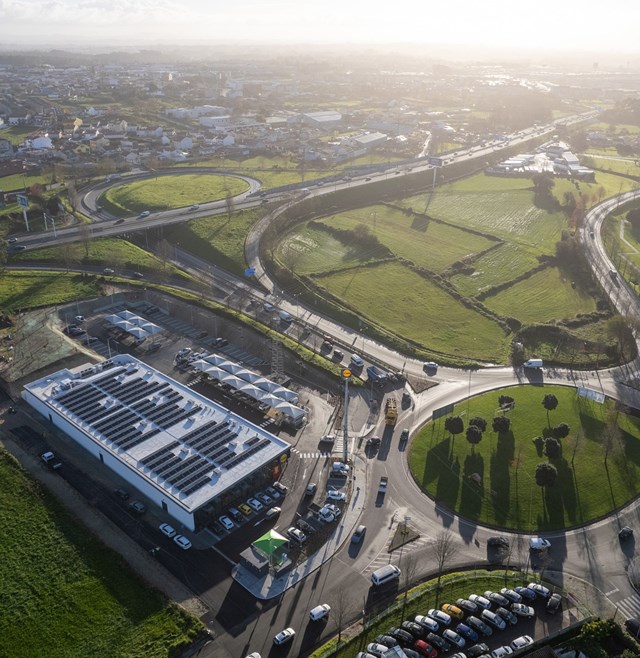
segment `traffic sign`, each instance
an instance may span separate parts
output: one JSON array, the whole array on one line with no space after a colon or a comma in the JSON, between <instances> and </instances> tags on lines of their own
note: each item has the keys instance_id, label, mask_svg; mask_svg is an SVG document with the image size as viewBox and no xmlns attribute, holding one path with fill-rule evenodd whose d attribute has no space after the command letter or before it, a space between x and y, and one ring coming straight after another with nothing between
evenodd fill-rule
<instances>
[{"instance_id":1,"label":"traffic sign","mask_svg":"<svg viewBox=\"0 0 640 658\"><path fill-rule=\"evenodd\" d=\"M342 377L345 379L347 379L351 377L351 373L352 374L350 369L343 369L342 372Z\"/></svg>"},{"instance_id":2,"label":"traffic sign","mask_svg":"<svg viewBox=\"0 0 640 658\"><path fill-rule=\"evenodd\" d=\"M25 208L29 208L29 204L28 197L25 195L16 195L16 198L19 205Z\"/></svg>"},{"instance_id":3,"label":"traffic sign","mask_svg":"<svg viewBox=\"0 0 640 658\"><path fill-rule=\"evenodd\" d=\"M255 268L251 267L247 267L246 269L245 267L244 274L245 276L250 277L255 276L256 272Z\"/></svg>"},{"instance_id":4,"label":"traffic sign","mask_svg":"<svg viewBox=\"0 0 640 658\"><path fill-rule=\"evenodd\" d=\"M433 165L437 167L444 165L443 164L443 158L437 157L429 157L428 160L429 164Z\"/></svg>"},{"instance_id":5,"label":"traffic sign","mask_svg":"<svg viewBox=\"0 0 640 658\"><path fill-rule=\"evenodd\" d=\"M435 420L443 416L449 415L453 412L454 408L454 404L449 404L434 410L432 414L432 420Z\"/></svg>"}]
</instances>

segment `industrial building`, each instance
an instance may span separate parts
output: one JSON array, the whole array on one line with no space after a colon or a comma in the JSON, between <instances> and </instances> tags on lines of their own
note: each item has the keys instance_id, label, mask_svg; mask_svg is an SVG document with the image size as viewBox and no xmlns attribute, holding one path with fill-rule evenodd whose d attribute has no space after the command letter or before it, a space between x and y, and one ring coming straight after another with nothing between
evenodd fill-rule
<instances>
[{"instance_id":1,"label":"industrial building","mask_svg":"<svg viewBox=\"0 0 640 658\"><path fill-rule=\"evenodd\" d=\"M126 353L92 366L61 370L26 385L22 394L24 400L52 424L85 449L102 464L124 479L134 488L185 527L193 531L200 529L229 506L276 480L290 453L288 443Z\"/></svg>"}]
</instances>

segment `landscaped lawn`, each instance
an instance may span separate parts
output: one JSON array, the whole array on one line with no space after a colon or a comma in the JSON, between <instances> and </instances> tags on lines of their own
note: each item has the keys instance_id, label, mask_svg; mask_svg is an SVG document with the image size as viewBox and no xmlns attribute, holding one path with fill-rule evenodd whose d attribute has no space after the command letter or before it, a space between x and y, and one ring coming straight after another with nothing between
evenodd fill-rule
<instances>
[{"instance_id":1,"label":"landscaped lawn","mask_svg":"<svg viewBox=\"0 0 640 658\"><path fill-rule=\"evenodd\" d=\"M4 272L0 278L0 307L8 312L13 312L34 307L55 305L100 295L101 287L95 277L82 275L56 272L30 271L18 271L13 270Z\"/></svg>"},{"instance_id":2,"label":"landscaped lawn","mask_svg":"<svg viewBox=\"0 0 640 658\"><path fill-rule=\"evenodd\" d=\"M579 286L573 289L570 279L557 268L547 268L484 300L485 305L500 315L516 317L525 324L541 323L556 320L572 318L581 313L589 313L596 310L596 303L594 298Z\"/></svg>"},{"instance_id":3,"label":"landscaped lawn","mask_svg":"<svg viewBox=\"0 0 640 658\"><path fill-rule=\"evenodd\" d=\"M129 182L109 188L100 198L100 202L108 212L121 217L146 210L154 211L185 207L198 203L203 203L223 199L229 194L234 196L248 190L248 184L243 180L235 177L210 174L186 174L171 176L160 176L156 178Z\"/></svg>"},{"instance_id":4,"label":"landscaped lawn","mask_svg":"<svg viewBox=\"0 0 640 658\"><path fill-rule=\"evenodd\" d=\"M397 262L371 267L362 267L318 277L317 282L320 286L359 309L363 316L407 339L415 341L436 352L453 355L457 357L499 362L505 359L505 335L498 324L461 304L432 283Z\"/></svg>"},{"instance_id":5,"label":"landscaped lawn","mask_svg":"<svg viewBox=\"0 0 640 658\"><path fill-rule=\"evenodd\" d=\"M119 556L108 549L79 524L4 451L0 451L0 530L2 599L0 603L0 656L47 656L52 658L74 656L168 656L185 647L202 629L201 623L164 599L156 592L148 588L132 574Z\"/></svg>"},{"instance_id":6,"label":"landscaped lawn","mask_svg":"<svg viewBox=\"0 0 640 658\"><path fill-rule=\"evenodd\" d=\"M457 404L453 414L463 415L466 430L467 421L476 416L484 417L488 425L481 442L473 449L462 433L453 439L444 428L444 418L428 423L417 434L410 447L409 464L415 481L440 504L473 521L524 531L563 529L591 521L616 509L636 496L640 490L640 419L621 414L617 415L619 434L607 431L607 414L611 414L612 404L601 405L578 396L572 387L524 385L491 392ZM551 460L538 454L531 439L543 435L548 428L547 415L541 401L546 394L556 395L559 405L549 414L551 426L567 422L571 433L561 440L563 456ZM492 418L498 414L500 393L515 398L515 408L506 414L511 420L511 430L498 435L491 430ZM558 470L558 482L544 491L534 482L536 465L550 460ZM607 435L611 437L608 457L605 464ZM479 474L482 484L477 484L470 476Z\"/></svg>"}]
</instances>

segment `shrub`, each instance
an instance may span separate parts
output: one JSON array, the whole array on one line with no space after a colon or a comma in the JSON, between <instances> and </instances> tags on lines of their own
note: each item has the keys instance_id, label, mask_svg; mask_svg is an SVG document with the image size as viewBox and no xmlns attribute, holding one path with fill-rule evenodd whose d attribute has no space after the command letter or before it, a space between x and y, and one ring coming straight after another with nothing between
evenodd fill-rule
<instances>
[{"instance_id":1,"label":"shrub","mask_svg":"<svg viewBox=\"0 0 640 658\"><path fill-rule=\"evenodd\" d=\"M550 437L544 441L544 454L551 459L559 457L561 454L561 444L556 438Z\"/></svg>"},{"instance_id":2,"label":"shrub","mask_svg":"<svg viewBox=\"0 0 640 658\"><path fill-rule=\"evenodd\" d=\"M570 427L565 423L560 423L552 428L552 436L558 439L565 438L570 432Z\"/></svg>"},{"instance_id":3,"label":"shrub","mask_svg":"<svg viewBox=\"0 0 640 658\"><path fill-rule=\"evenodd\" d=\"M476 416L469 421L469 425L477 427L482 433L486 430L487 424L486 420L484 418Z\"/></svg>"},{"instance_id":4,"label":"shrub","mask_svg":"<svg viewBox=\"0 0 640 658\"><path fill-rule=\"evenodd\" d=\"M493 418L492 424L492 428L494 432L501 433L509 431L510 427L510 422L511 422L509 418L505 416L498 416Z\"/></svg>"},{"instance_id":5,"label":"shrub","mask_svg":"<svg viewBox=\"0 0 640 658\"><path fill-rule=\"evenodd\" d=\"M545 441L542 436L537 436L531 441L534 443L538 456L542 457L543 455L543 450L545 442Z\"/></svg>"}]
</instances>

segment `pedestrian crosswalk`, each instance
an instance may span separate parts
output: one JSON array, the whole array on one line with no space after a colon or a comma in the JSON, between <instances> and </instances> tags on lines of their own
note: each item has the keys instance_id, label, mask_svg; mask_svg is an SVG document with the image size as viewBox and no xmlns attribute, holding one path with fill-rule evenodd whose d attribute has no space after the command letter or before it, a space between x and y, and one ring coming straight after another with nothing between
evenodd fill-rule
<instances>
[{"instance_id":1,"label":"pedestrian crosswalk","mask_svg":"<svg viewBox=\"0 0 640 658\"><path fill-rule=\"evenodd\" d=\"M367 574L389 563L398 564L402 569L401 561L414 552L423 548L434 541L433 538L422 535L417 539L404 545L401 549L397 549L390 554L386 551L394 533L391 533L386 547L372 560L363 573Z\"/></svg>"},{"instance_id":2,"label":"pedestrian crosswalk","mask_svg":"<svg viewBox=\"0 0 640 658\"><path fill-rule=\"evenodd\" d=\"M614 603L620 611L627 618L640 617L640 596L635 594Z\"/></svg>"},{"instance_id":3,"label":"pedestrian crosswalk","mask_svg":"<svg viewBox=\"0 0 640 658\"><path fill-rule=\"evenodd\" d=\"M297 449L293 448L292 451L296 456L302 459L314 459L323 458L327 459L331 457L331 452L313 451L306 452L302 452Z\"/></svg>"}]
</instances>

